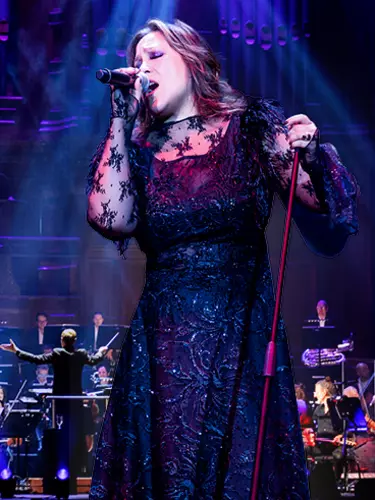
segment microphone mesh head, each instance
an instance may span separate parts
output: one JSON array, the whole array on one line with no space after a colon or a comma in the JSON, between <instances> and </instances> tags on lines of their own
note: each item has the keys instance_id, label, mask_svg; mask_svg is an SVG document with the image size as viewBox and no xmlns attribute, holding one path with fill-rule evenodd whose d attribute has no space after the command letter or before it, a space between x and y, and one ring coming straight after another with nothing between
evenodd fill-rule
<instances>
[{"instance_id":1,"label":"microphone mesh head","mask_svg":"<svg viewBox=\"0 0 375 500\"><path fill-rule=\"evenodd\" d=\"M137 76L139 76L141 84L143 94L144 93L146 93L148 91L150 84L149 80L146 74L142 73L141 73Z\"/></svg>"}]
</instances>

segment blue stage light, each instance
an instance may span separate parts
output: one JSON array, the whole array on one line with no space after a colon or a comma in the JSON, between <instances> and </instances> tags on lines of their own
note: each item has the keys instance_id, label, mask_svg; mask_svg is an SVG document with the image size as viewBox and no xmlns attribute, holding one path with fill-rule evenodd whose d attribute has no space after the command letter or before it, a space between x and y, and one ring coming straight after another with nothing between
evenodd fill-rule
<instances>
[{"instance_id":1,"label":"blue stage light","mask_svg":"<svg viewBox=\"0 0 375 500\"><path fill-rule=\"evenodd\" d=\"M67 469L66 468L62 468L58 470L57 474L57 478L62 481L67 480L69 477L69 473Z\"/></svg>"},{"instance_id":2,"label":"blue stage light","mask_svg":"<svg viewBox=\"0 0 375 500\"><path fill-rule=\"evenodd\" d=\"M7 480L11 478L12 477L12 473L9 468L4 468L6 469L1 470L0 475L1 480Z\"/></svg>"},{"instance_id":3,"label":"blue stage light","mask_svg":"<svg viewBox=\"0 0 375 500\"><path fill-rule=\"evenodd\" d=\"M16 479L9 468L5 468L0 471L0 494L1 498L13 498L15 493L16 487Z\"/></svg>"},{"instance_id":4,"label":"blue stage light","mask_svg":"<svg viewBox=\"0 0 375 500\"><path fill-rule=\"evenodd\" d=\"M69 473L68 469L64 467L60 467L57 472L54 482L54 493L57 500L65 499L69 499L70 489L70 480Z\"/></svg>"}]
</instances>

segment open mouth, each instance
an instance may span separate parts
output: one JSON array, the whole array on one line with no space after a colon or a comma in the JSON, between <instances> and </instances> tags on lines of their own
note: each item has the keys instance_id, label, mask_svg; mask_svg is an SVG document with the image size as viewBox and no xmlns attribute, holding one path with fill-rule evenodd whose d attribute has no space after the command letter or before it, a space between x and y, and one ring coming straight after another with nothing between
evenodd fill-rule
<instances>
[{"instance_id":1,"label":"open mouth","mask_svg":"<svg viewBox=\"0 0 375 500\"><path fill-rule=\"evenodd\" d=\"M148 96L152 95L159 86L159 84L155 82L151 81L150 82L149 89L146 95Z\"/></svg>"}]
</instances>

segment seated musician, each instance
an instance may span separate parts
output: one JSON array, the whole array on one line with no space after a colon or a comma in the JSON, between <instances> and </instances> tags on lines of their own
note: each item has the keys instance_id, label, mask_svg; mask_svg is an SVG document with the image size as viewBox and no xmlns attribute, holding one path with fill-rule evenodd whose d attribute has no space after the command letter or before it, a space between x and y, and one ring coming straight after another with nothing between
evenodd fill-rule
<instances>
[{"instance_id":1,"label":"seated musician","mask_svg":"<svg viewBox=\"0 0 375 500\"><path fill-rule=\"evenodd\" d=\"M96 388L100 388L100 386L107 386L111 384L112 380L113 379L109 376L109 372L108 369L106 365L102 365L98 367L97 374L98 375L94 382L95 389Z\"/></svg>"},{"instance_id":2,"label":"seated musician","mask_svg":"<svg viewBox=\"0 0 375 500\"><path fill-rule=\"evenodd\" d=\"M46 404L45 396L47 394L40 393L38 394L34 394L35 396L42 406L43 410L43 416L41 420L38 424L35 430L35 433L37 441L37 450L38 452L42 450L42 445L44 433L45 429L49 428L51 423L50 421L49 410L48 406ZM52 387L53 383L53 377L49 373L49 365L38 365L36 369L36 377L32 384L32 388L42 390L47 389Z\"/></svg>"},{"instance_id":3,"label":"seated musician","mask_svg":"<svg viewBox=\"0 0 375 500\"><path fill-rule=\"evenodd\" d=\"M364 403L366 406L366 412L373 420L375 417L375 407L372 402L374 395L374 385L373 381L374 377L374 374L371 375L370 367L367 363L361 362L356 365L356 371L357 377L356 387L360 396L364 397Z\"/></svg>"},{"instance_id":4,"label":"seated musician","mask_svg":"<svg viewBox=\"0 0 375 500\"><path fill-rule=\"evenodd\" d=\"M347 436L347 440L346 457L343 456L343 420L337 405L333 398L336 396L336 389L330 378L331 377L327 377L319 381L315 386L314 396L317 400L318 404L313 413L313 419L316 424L316 432L312 433L312 429L306 429L304 432L304 441L308 457L312 457L316 460L332 460L336 479L339 482L344 466L345 460L349 461L354 460L352 450L355 443L354 436L351 432Z\"/></svg>"},{"instance_id":5,"label":"seated musician","mask_svg":"<svg viewBox=\"0 0 375 500\"><path fill-rule=\"evenodd\" d=\"M17 445L17 438L3 437L0 432L0 460L3 468L10 468L11 464L14 459L14 449ZM5 390L3 386L0 386L0 430L2 427L5 419L9 411L9 405L7 402L7 398ZM22 444L22 440L20 439L18 444Z\"/></svg>"},{"instance_id":6,"label":"seated musician","mask_svg":"<svg viewBox=\"0 0 375 500\"><path fill-rule=\"evenodd\" d=\"M344 435L340 434L335 437L334 442L341 445L337 449L333 451L333 456L335 460L335 470L336 480L339 481L344 470L345 462L346 460L347 465L354 464L354 468L356 469L356 459L354 451L354 447L360 442L361 436L366 435L365 440L367 440L367 426L364 412L361 406L360 399L357 389L353 386L349 386L343 390L341 401L338 402L338 409L343 418L347 418L347 433L345 457L343 455L343 442Z\"/></svg>"},{"instance_id":7,"label":"seated musician","mask_svg":"<svg viewBox=\"0 0 375 500\"><path fill-rule=\"evenodd\" d=\"M2 421L6 414L6 410L7 406L6 401L6 394L4 389L1 385L0 387L0 418Z\"/></svg>"},{"instance_id":8,"label":"seated musician","mask_svg":"<svg viewBox=\"0 0 375 500\"><path fill-rule=\"evenodd\" d=\"M53 376L50 376L49 370L49 366L47 365L38 365L36 369L36 378L33 382L33 386L52 386L53 384Z\"/></svg>"},{"instance_id":9,"label":"seated musician","mask_svg":"<svg viewBox=\"0 0 375 500\"><path fill-rule=\"evenodd\" d=\"M295 392L297 403L298 410L299 414L300 424L302 429L311 428L313 424L309 406L307 401L304 384L299 383L295 383Z\"/></svg>"},{"instance_id":10,"label":"seated musician","mask_svg":"<svg viewBox=\"0 0 375 500\"><path fill-rule=\"evenodd\" d=\"M319 439L333 440L342 430L342 421L340 418L333 400L336 394L336 388L329 376L315 383L314 398L317 400L318 404L313 413L313 419L316 423L316 437ZM329 441L320 441L319 450L321 455L331 455L334 448L332 443L327 442Z\"/></svg>"}]
</instances>

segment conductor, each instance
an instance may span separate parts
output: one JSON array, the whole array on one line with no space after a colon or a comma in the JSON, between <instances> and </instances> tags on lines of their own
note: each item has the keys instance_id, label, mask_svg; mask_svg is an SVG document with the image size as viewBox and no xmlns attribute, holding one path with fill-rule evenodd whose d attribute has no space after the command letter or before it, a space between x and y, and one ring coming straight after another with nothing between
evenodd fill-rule
<instances>
[{"instance_id":1,"label":"conductor","mask_svg":"<svg viewBox=\"0 0 375 500\"><path fill-rule=\"evenodd\" d=\"M78 334L72 329L65 329L61 334L61 348L55 348L51 352L37 355L19 349L11 338L9 344L1 344L0 349L15 353L19 359L40 365L45 364L51 364L54 372L53 395L62 396L71 396L82 395L82 373L85 365L95 366L103 359L108 349L107 346L101 346L96 354L90 354L84 349L74 349ZM72 470L78 473L84 459L84 451L85 447L82 405L81 400L56 400L56 414L62 423L62 429L66 438L66 443L69 443L69 451L70 459Z\"/></svg>"}]
</instances>

